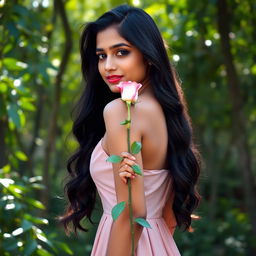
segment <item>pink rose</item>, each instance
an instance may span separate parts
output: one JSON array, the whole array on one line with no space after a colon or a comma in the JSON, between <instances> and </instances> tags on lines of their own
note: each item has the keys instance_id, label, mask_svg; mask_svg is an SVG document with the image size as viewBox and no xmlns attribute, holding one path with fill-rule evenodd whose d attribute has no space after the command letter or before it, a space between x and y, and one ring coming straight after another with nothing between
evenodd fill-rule
<instances>
[{"instance_id":1,"label":"pink rose","mask_svg":"<svg viewBox=\"0 0 256 256\"><path fill-rule=\"evenodd\" d=\"M120 89L121 93L121 97L123 101L129 101L133 103L135 103L137 101L138 97L138 90L143 86L139 83L128 81L124 81L126 82L121 82L116 86Z\"/></svg>"}]
</instances>

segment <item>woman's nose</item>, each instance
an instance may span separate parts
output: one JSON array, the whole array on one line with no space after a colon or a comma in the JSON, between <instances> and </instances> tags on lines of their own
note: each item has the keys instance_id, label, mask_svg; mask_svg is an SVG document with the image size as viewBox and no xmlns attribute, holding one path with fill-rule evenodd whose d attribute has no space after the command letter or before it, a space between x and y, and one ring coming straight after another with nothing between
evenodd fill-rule
<instances>
[{"instance_id":1,"label":"woman's nose","mask_svg":"<svg viewBox=\"0 0 256 256\"><path fill-rule=\"evenodd\" d=\"M114 61L113 58L109 57L107 57L105 63L105 70L108 71L112 70L116 70L116 66Z\"/></svg>"}]
</instances>

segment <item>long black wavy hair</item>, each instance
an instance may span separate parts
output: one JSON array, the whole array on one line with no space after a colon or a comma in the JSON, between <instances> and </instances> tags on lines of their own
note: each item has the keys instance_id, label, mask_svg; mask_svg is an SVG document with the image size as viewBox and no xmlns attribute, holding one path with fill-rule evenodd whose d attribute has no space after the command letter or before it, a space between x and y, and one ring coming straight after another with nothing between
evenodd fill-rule
<instances>
[{"instance_id":1,"label":"long black wavy hair","mask_svg":"<svg viewBox=\"0 0 256 256\"><path fill-rule=\"evenodd\" d=\"M92 212L94 208L96 199L96 188L89 171L89 165L92 151L100 139L104 136L105 130L103 115L103 109L107 103L120 96L111 92L103 80L98 70L98 59L96 55L96 39L97 33L112 25L116 25L121 36L140 50L146 60L152 63L149 74L155 97L161 105L165 115L168 133L167 167L172 177L175 194L173 205L173 210L176 217L177 225L185 229L189 228L191 224L191 214L198 205L200 197L196 187L200 171L200 155L193 142L192 129L181 87L176 78L175 72L169 61L164 42L154 21L148 14L141 9L125 5L121 5L107 12L95 21L86 25L81 36L80 47L82 66L82 71L85 82L85 88L80 99L75 108L75 117L72 131L79 144L79 148L68 160L67 167L70 178L65 189L69 202L66 212L60 221L69 233L69 224L73 224L73 231L81 230L88 231L80 223L85 216L92 224Z\"/></svg>"}]
</instances>

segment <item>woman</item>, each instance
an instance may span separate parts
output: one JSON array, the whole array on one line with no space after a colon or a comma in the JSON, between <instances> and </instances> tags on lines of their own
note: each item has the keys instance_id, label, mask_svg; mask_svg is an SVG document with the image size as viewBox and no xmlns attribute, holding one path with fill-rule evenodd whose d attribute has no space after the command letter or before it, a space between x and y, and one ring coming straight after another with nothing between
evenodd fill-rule
<instances>
[{"instance_id":1,"label":"woman","mask_svg":"<svg viewBox=\"0 0 256 256\"><path fill-rule=\"evenodd\" d=\"M191 222L191 214L198 204L199 198L196 186L200 170L200 157L192 141L192 130L181 88L175 77L175 72L169 61L162 37L152 18L142 10L126 5L122 5L104 14L97 20L88 24L85 28L81 37L81 48L82 70L86 85L85 89L77 106L76 117L73 127L73 132L78 141L80 146L76 153L69 159L68 168L71 178L65 188L70 202L62 222L67 230L69 222L73 224L74 230L87 230L79 224L83 217L87 218L92 222L92 213L96 198L96 187L101 198L104 212L99 225L91 255L131 255L131 241L128 209L126 208L114 223L111 216L111 209L117 202L128 201L127 179L131 178L133 201L133 211L134 217L142 217L147 219L153 229L146 229L135 223L135 241L136 255L168 255L175 256L180 255L172 236L176 226L189 229ZM126 139L126 128L119 123L126 119L127 112L125 104L120 99L119 90L117 86L121 81L134 81L142 84L139 93L139 100L132 108L131 141L138 141L142 143L142 151L135 157L126 152L127 148ZM106 162L106 158L113 154L123 156L123 161L119 164L113 164ZM136 176L131 168L132 164L139 164L143 170L143 176Z\"/></svg>"}]
</instances>

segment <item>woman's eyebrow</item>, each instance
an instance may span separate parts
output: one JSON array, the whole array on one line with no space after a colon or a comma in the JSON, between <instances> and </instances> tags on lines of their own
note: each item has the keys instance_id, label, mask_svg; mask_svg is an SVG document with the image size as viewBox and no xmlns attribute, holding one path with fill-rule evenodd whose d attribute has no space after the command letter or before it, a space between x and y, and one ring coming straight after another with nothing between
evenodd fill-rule
<instances>
[{"instance_id":1,"label":"woman's eyebrow","mask_svg":"<svg viewBox=\"0 0 256 256\"><path fill-rule=\"evenodd\" d=\"M119 43L117 44L116 44L112 46L109 47L109 49L112 49L117 48L122 46L131 47L130 45L123 43ZM96 48L96 52L101 52L105 50L102 48Z\"/></svg>"}]
</instances>

